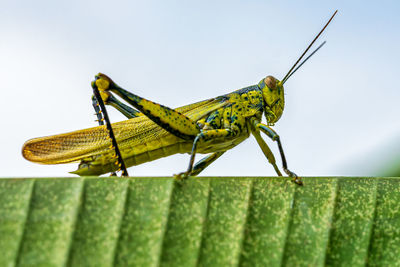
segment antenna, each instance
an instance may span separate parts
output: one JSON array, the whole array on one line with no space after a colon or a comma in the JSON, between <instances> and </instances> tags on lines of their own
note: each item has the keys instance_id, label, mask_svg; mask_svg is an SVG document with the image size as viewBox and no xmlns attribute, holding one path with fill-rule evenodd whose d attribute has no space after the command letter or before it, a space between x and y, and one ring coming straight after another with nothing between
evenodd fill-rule
<instances>
[{"instance_id":1,"label":"antenna","mask_svg":"<svg viewBox=\"0 0 400 267\"><path fill-rule=\"evenodd\" d=\"M326 42L325 40L324 42L315 49L305 60L303 60L301 64L294 69L286 79L285 81L287 81L301 66L316 53Z\"/></svg>"},{"instance_id":2,"label":"antenna","mask_svg":"<svg viewBox=\"0 0 400 267\"><path fill-rule=\"evenodd\" d=\"M314 43L319 37L329 24L338 11L337 9L323 28L313 40L307 48L299 58L294 65L293 65L284 78L283 78L281 83L284 84L290 76L292 71L301 60L311 47ZM315 50L314 53L316 52Z\"/></svg>"}]
</instances>

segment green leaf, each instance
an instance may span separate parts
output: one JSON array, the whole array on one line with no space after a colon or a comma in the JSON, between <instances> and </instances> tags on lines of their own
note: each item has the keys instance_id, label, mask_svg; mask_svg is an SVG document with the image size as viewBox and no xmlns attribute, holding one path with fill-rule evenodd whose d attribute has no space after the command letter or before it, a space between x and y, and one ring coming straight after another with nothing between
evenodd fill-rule
<instances>
[{"instance_id":1,"label":"green leaf","mask_svg":"<svg viewBox=\"0 0 400 267\"><path fill-rule=\"evenodd\" d=\"M283 178L220 178L194 178L181 182L168 178L53 178L31 179L0 179L0 266L198 266L363 266L367 264L377 266L400 266L400 178L303 178L305 186L300 187Z\"/></svg>"}]
</instances>

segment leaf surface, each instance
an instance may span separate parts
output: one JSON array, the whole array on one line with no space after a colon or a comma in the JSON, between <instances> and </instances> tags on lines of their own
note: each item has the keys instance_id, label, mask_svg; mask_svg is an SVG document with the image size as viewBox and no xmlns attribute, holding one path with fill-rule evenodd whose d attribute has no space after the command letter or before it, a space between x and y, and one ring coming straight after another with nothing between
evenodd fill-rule
<instances>
[{"instance_id":1,"label":"leaf surface","mask_svg":"<svg viewBox=\"0 0 400 267\"><path fill-rule=\"evenodd\" d=\"M367 264L375 266L400 266L400 178L348 178L344 177L304 178L305 186L300 187L283 178L239 177L194 178L181 182L168 178L58 178L0 179L0 266L213 266L363 266Z\"/></svg>"}]
</instances>

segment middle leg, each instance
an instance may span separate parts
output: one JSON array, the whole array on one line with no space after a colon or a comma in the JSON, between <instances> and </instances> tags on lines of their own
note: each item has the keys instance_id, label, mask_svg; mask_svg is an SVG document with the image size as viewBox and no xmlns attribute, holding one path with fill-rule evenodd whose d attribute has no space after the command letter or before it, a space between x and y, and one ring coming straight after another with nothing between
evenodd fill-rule
<instances>
[{"instance_id":1,"label":"middle leg","mask_svg":"<svg viewBox=\"0 0 400 267\"><path fill-rule=\"evenodd\" d=\"M197 150L197 146L200 141L205 141L213 139L231 137L233 137L235 134L232 130L228 129L212 129L214 130L209 130L203 131L197 135L195 139L194 140L192 148L191 155L188 168L186 172L178 173L180 174L175 175L175 178L179 180L184 179L185 179L193 173L193 167L195 156ZM212 161L207 165L208 166Z\"/></svg>"},{"instance_id":2,"label":"middle leg","mask_svg":"<svg viewBox=\"0 0 400 267\"><path fill-rule=\"evenodd\" d=\"M222 152L215 152L210 155L207 156L199 161L195 164L191 173L192 176L196 176L212 163L217 159L223 154L226 152L224 151Z\"/></svg>"}]
</instances>

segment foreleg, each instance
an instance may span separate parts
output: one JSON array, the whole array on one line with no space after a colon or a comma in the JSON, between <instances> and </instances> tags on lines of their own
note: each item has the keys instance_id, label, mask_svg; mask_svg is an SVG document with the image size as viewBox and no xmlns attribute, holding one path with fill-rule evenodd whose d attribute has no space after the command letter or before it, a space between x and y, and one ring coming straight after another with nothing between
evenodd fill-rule
<instances>
[{"instance_id":1,"label":"foreleg","mask_svg":"<svg viewBox=\"0 0 400 267\"><path fill-rule=\"evenodd\" d=\"M293 181L297 184L301 185L303 184L299 177L293 172L288 169L286 158L283 150L279 135L272 129L266 125L262 123L255 122L254 125L256 129L258 129L264 133L274 141L276 141L278 145L278 147L281 157L283 168L283 169L288 176L292 178Z\"/></svg>"},{"instance_id":2,"label":"foreleg","mask_svg":"<svg viewBox=\"0 0 400 267\"><path fill-rule=\"evenodd\" d=\"M260 134L260 132L257 128L257 130L252 131L253 136L255 137L258 144L266 157L271 165L273 166L278 176L282 176L282 175L278 167L277 167L275 158L272 152L266 143L262 138Z\"/></svg>"}]
</instances>

